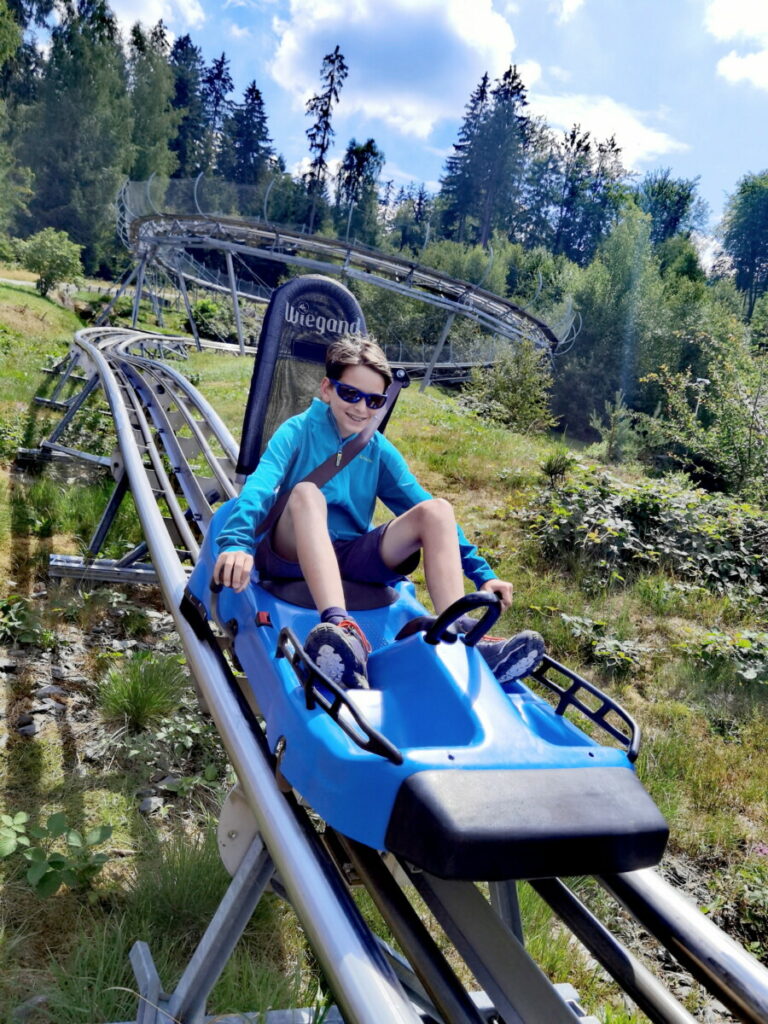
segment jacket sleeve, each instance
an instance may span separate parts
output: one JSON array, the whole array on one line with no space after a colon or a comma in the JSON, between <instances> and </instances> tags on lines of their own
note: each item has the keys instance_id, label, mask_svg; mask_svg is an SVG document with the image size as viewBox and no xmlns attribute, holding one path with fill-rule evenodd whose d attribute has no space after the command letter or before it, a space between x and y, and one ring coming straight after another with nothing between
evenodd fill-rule
<instances>
[{"instance_id":1,"label":"jacket sleeve","mask_svg":"<svg viewBox=\"0 0 768 1024\"><path fill-rule=\"evenodd\" d=\"M405 460L396 448L383 437L380 437L381 459L378 491L377 495L395 515L400 515L420 502L430 499L432 495L422 487L409 468ZM485 559L479 553L477 547L468 540L458 523L457 528L462 568L464 573L478 588L488 580L496 578L496 574Z\"/></svg>"},{"instance_id":2,"label":"jacket sleeve","mask_svg":"<svg viewBox=\"0 0 768 1024\"><path fill-rule=\"evenodd\" d=\"M284 423L274 434L252 474L247 478L227 520L217 538L217 543L220 552L231 551L246 551L254 555L258 528L276 499L281 484L289 472L299 440L299 428L295 418Z\"/></svg>"}]
</instances>

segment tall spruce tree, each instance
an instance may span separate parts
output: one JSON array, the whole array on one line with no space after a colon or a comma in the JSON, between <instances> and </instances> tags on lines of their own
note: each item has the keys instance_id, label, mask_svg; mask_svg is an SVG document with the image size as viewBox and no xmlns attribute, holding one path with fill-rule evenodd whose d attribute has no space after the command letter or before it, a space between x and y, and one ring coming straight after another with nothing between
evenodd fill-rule
<instances>
[{"instance_id":1,"label":"tall spruce tree","mask_svg":"<svg viewBox=\"0 0 768 1024\"><path fill-rule=\"evenodd\" d=\"M498 228L513 234L522 194L531 128L530 118L523 112L528 103L525 88L516 67L512 65L491 90L492 101L491 108L483 120L475 145L479 187L478 192L479 244L486 247L494 229Z\"/></svg>"},{"instance_id":2,"label":"tall spruce tree","mask_svg":"<svg viewBox=\"0 0 768 1024\"><path fill-rule=\"evenodd\" d=\"M333 52L324 57L321 72L321 80L324 85L324 90L310 98L306 106L306 113L316 119L306 133L312 158L309 170L305 177L305 184L310 201L308 230L313 233L318 205L325 200L326 182L328 168L326 158L335 133L332 126L332 112L340 97L340 91L348 73L346 61L337 44Z\"/></svg>"},{"instance_id":3,"label":"tall spruce tree","mask_svg":"<svg viewBox=\"0 0 768 1024\"><path fill-rule=\"evenodd\" d=\"M758 174L747 174L739 181L736 191L728 200L721 227L724 248L730 259L735 275L736 286L743 294L746 320L750 320L758 299L768 291L768 170Z\"/></svg>"},{"instance_id":4,"label":"tall spruce tree","mask_svg":"<svg viewBox=\"0 0 768 1024\"><path fill-rule=\"evenodd\" d=\"M176 39L171 47L170 62L174 77L173 108L178 112L179 122L176 137L170 143L171 149L179 162L173 177L182 178L194 177L201 172L209 169L207 164L206 131L207 125L203 94L203 78L205 67L200 48L193 44L191 37L187 34Z\"/></svg>"},{"instance_id":5,"label":"tall spruce tree","mask_svg":"<svg viewBox=\"0 0 768 1024\"><path fill-rule=\"evenodd\" d=\"M364 144L358 144L354 138L349 143L337 175L336 194L336 227L339 232L368 244L375 244L378 234L378 206L377 181L384 163L384 155L370 137Z\"/></svg>"},{"instance_id":6,"label":"tall spruce tree","mask_svg":"<svg viewBox=\"0 0 768 1024\"><path fill-rule=\"evenodd\" d=\"M245 91L242 104L236 106L224 121L218 165L218 171L224 177L239 184L254 185L260 182L269 171L274 159L275 153L269 133L267 118L262 95L255 82L249 84Z\"/></svg>"},{"instance_id":7,"label":"tall spruce tree","mask_svg":"<svg viewBox=\"0 0 768 1024\"><path fill-rule=\"evenodd\" d=\"M475 144L488 109L490 97L490 80L486 71L465 108L465 115L452 153L447 160L440 193L441 217L443 232L447 237L461 242L465 240L468 218L472 213L480 154Z\"/></svg>"},{"instance_id":8,"label":"tall spruce tree","mask_svg":"<svg viewBox=\"0 0 768 1024\"><path fill-rule=\"evenodd\" d=\"M129 57L130 90L133 116L133 131L132 140L134 151L130 174L134 180L147 180L153 173L168 178L178 166L178 156L170 149L177 132L181 114L173 108L174 76L168 61L169 48L165 27L161 20L148 35L138 22L131 29Z\"/></svg>"},{"instance_id":9,"label":"tall spruce tree","mask_svg":"<svg viewBox=\"0 0 768 1024\"><path fill-rule=\"evenodd\" d=\"M205 143L206 154L205 159L206 168L213 168L217 165L222 143L222 130L225 119L232 110L232 103L229 98L234 86L226 53L222 53L219 57L215 58L205 70L202 79L202 96L206 120Z\"/></svg>"},{"instance_id":10,"label":"tall spruce tree","mask_svg":"<svg viewBox=\"0 0 768 1024\"><path fill-rule=\"evenodd\" d=\"M28 126L23 139L22 154L35 176L35 194L30 206L31 229L35 231L49 226L67 232L73 241L83 247L83 261L87 271L95 272L110 259L114 240L113 204L120 183L130 166L132 157L132 117L125 60L115 19L104 0L82 0L76 8L70 8L65 19L52 30L50 54L40 86L38 99L29 113Z\"/></svg>"},{"instance_id":11,"label":"tall spruce tree","mask_svg":"<svg viewBox=\"0 0 768 1024\"><path fill-rule=\"evenodd\" d=\"M26 210L26 202L31 194L30 183L30 175L27 169L19 167L7 137L8 124L5 102L0 98L0 234L9 231L16 216ZM17 51L21 37L21 33L4 0L0 0L0 72Z\"/></svg>"}]
</instances>

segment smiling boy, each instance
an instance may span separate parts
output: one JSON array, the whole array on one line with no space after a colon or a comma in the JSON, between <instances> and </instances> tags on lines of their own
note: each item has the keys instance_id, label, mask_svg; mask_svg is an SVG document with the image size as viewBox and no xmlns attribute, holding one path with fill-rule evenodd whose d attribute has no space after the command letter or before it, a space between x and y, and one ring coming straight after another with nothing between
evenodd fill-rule
<instances>
[{"instance_id":1,"label":"smiling boy","mask_svg":"<svg viewBox=\"0 0 768 1024\"><path fill-rule=\"evenodd\" d=\"M499 579L457 525L450 502L432 496L420 486L397 449L379 432L374 433L359 455L320 487L303 479L335 452L340 460L343 448L364 429L377 410L383 407L393 375L382 349L370 339L346 336L329 345L320 393L305 412L286 421L274 434L254 472L249 477L217 540L220 552L214 570L214 580L239 592L248 586L254 565L263 577L304 578L322 621L307 634L305 651L329 677L344 685L367 686L365 667L369 646L359 626L346 612L342 578L389 585L414 570L423 551L425 582L437 615L463 595L465 574L479 590L497 594L505 610L511 604L512 584ZM543 642L537 633L526 632L506 641L481 641L478 648L501 680L525 674L542 658ZM279 494L289 493L285 508L266 534L259 528ZM371 518L378 497L396 516L382 526L371 529Z\"/></svg>"}]
</instances>

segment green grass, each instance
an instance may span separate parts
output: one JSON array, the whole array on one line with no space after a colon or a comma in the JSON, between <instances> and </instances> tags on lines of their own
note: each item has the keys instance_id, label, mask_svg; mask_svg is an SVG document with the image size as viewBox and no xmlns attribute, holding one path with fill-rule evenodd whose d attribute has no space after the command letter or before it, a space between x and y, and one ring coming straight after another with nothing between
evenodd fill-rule
<instances>
[{"instance_id":1,"label":"green grass","mask_svg":"<svg viewBox=\"0 0 768 1024\"><path fill-rule=\"evenodd\" d=\"M142 654L125 658L121 664L110 669L98 689L98 703L105 720L110 723L124 725L129 732L140 732L176 711L180 704L184 691L188 684L188 678L177 658Z\"/></svg>"}]
</instances>

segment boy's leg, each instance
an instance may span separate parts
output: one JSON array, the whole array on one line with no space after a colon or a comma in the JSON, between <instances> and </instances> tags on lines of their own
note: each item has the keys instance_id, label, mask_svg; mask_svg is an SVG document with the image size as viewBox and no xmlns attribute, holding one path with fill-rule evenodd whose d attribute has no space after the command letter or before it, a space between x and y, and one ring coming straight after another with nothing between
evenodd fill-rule
<instances>
[{"instance_id":1,"label":"boy's leg","mask_svg":"<svg viewBox=\"0 0 768 1024\"><path fill-rule=\"evenodd\" d=\"M434 498L420 503L389 523L381 541L381 557L387 566L395 568L420 548L423 552L424 568L427 587L437 615L464 595L463 571L461 565L456 522L451 504L444 499Z\"/></svg>"},{"instance_id":2,"label":"boy's leg","mask_svg":"<svg viewBox=\"0 0 768 1024\"><path fill-rule=\"evenodd\" d=\"M301 482L293 488L285 509L273 531L272 542L275 552L285 559L299 563L313 600L323 621L311 630L304 642L306 653L328 677L346 686L367 686L365 667L369 645L357 624L346 616L344 592L337 559L327 528L327 506L321 491L314 484Z\"/></svg>"},{"instance_id":3,"label":"boy's leg","mask_svg":"<svg viewBox=\"0 0 768 1024\"><path fill-rule=\"evenodd\" d=\"M323 494L314 484L301 482L293 488L285 509L273 530L272 541L275 552L287 560L299 563L313 599L319 611L335 606L343 608L344 604L343 588L337 560L327 528L327 506Z\"/></svg>"}]
</instances>

